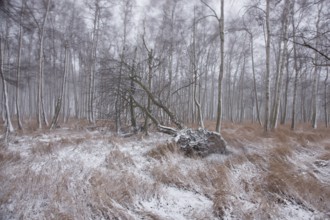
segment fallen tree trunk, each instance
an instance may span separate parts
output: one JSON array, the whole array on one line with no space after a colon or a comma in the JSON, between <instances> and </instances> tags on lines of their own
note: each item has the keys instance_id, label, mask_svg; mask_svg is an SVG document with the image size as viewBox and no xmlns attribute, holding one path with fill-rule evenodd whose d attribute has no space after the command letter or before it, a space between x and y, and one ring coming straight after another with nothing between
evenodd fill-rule
<instances>
[{"instance_id":1,"label":"fallen tree trunk","mask_svg":"<svg viewBox=\"0 0 330 220\"><path fill-rule=\"evenodd\" d=\"M222 154L226 153L226 142L222 137L220 133L212 132L202 128L195 130L185 128L183 124L179 121L175 114L159 100L155 98L152 92L141 82L135 77L130 78L136 83L146 92L148 96L155 105L163 110L170 118L172 122L177 128L168 127L160 124L156 117L153 116L149 109L139 103L133 96L131 97L137 107L138 107L150 118L157 128L157 130L163 133L169 134L175 136L174 141L179 145L181 150L188 156L198 155L203 157L215 153Z\"/></svg>"},{"instance_id":2,"label":"fallen tree trunk","mask_svg":"<svg viewBox=\"0 0 330 220\"><path fill-rule=\"evenodd\" d=\"M179 129L183 129L184 127L184 126L172 111L159 100L158 99L154 97L153 93L140 81L135 77L133 76L132 75L131 80L132 80L136 83L145 91L152 102L154 104L158 107L164 110L165 113L169 116L171 120ZM148 109L143 108L146 110ZM150 117L149 113L148 116ZM137 103L136 100L135 103Z\"/></svg>"}]
</instances>

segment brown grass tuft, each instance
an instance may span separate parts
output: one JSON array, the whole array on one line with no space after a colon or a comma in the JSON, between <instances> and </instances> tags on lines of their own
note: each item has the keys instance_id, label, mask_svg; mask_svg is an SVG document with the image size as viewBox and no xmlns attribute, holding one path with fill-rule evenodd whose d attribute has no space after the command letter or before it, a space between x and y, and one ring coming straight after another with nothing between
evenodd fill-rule
<instances>
[{"instance_id":1,"label":"brown grass tuft","mask_svg":"<svg viewBox=\"0 0 330 220\"><path fill-rule=\"evenodd\" d=\"M106 167L109 169L119 170L126 169L128 165L129 166L135 166L133 159L127 154L123 152L116 148L117 149L112 150L106 157L105 161L106 163Z\"/></svg>"},{"instance_id":2,"label":"brown grass tuft","mask_svg":"<svg viewBox=\"0 0 330 220\"><path fill-rule=\"evenodd\" d=\"M226 166L222 165L213 165L212 169L211 167L210 169L212 177L212 184L214 188L216 191L213 196L213 209L214 215L220 218L221 219L224 217L225 211L228 207L228 198L231 194L230 189L230 185L228 179L228 174L229 170Z\"/></svg>"},{"instance_id":3,"label":"brown grass tuft","mask_svg":"<svg viewBox=\"0 0 330 220\"><path fill-rule=\"evenodd\" d=\"M276 157L280 157L284 159L287 157L291 157L293 153L293 151L292 147L282 144L281 145L274 147L270 152L271 155Z\"/></svg>"},{"instance_id":4,"label":"brown grass tuft","mask_svg":"<svg viewBox=\"0 0 330 220\"><path fill-rule=\"evenodd\" d=\"M56 145L52 142L44 143L46 142L36 142L31 148L32 155L33 154L41 156L50 154L54 152L56 148Z\"/></svg>"},{"instance_id":5,"label":"brown grass tuft","mask_svg":"<svg viewBox=\"0 0 330 220\"><path fill-rule=\"evenodd\" d=\"M179 188L184 189L190 188L190 184L187 178L187 176L182 173L179 165L175 164L161 164L163 165L158 165L154 167L151 171L152 176L155 178L156 182L161 183L166 185L175 186Z\"/></svg>"},{"instance_id":6,"label":"brown grass tuft","mask_svg":"<svg viewBox=\"0 0 330 220\"><path fill-rule=\"evenodd\" d=\"M0 166L4 165L6 163L12 162L16 162L20 160L21 158L20 153L16 152L9 152L1 151L0 154Z\"/></svg>"},{"instance_id":7,"label":"brown grass tuft","mask_svg":"<svg viewBox=\"0 0 330 220\"><path fill-rule=\"evenodd\" d=\"M318 159L328 161L330 162L330 151L329 153L325 153L318 157Z\"/></svg>"},{"instance_id":8,"label":"brown grass tuft","mask_svg":"<svg viewBox=\"0 0 330 220\"><path fill-rule=\"evenodd\" d=\"M148 151L146 155L153 158L159 160L163 160L161 159L167 158L171 155L178 153L178 148L177 144L173 142L168 142L170 143L160 144L158 145L154 148L149 151Z\"/></svg>"},{"instance_id":9,"label":"brown grass tuft","mask_svg":"<svg viewBox=\"0 0 330 220\"><path fill-rule=\"evenodd\" d=\"M92 192L91 192L93 200L98 204L104 204L108 209L112 207L115 201L123 207L127 208L131 207L135 200L135 198L144 199L149 199L154 196L158 186L155 184L151 184L143 180L136 176L132 173L128 172L124 172L120 174L113 174L105 175L98 171L95 171L89 179L89 184L90 182Z\"/></svg>"},{"instance_id":10,"label":"brown grass tuft","mask_svg":"<svg viewBox=\"0 0 330 220\"><path fill-rule=\"evenodd\" d=\"M280 196L280 198L284 198L295 203L303 206L307 208L311 207L315 207L319 211L327 211L330 204L330 188L321 183L315 176L307 171L303 172L296 170L294 165L279 159L280 158L271 158L269 164L269 173L265 176L265 180L266 186L265 191L276 194Z\"/></svg>"}]
</instances>

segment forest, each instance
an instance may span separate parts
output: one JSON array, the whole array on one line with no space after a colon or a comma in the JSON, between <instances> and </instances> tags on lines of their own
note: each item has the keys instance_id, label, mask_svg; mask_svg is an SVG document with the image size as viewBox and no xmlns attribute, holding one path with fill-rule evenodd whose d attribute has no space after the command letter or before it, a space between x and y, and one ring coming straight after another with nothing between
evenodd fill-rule
<instances>
[{"instance_id":1,"label":"forest","mask_svg":"<svg viewBox=\"0 0 330 220\"><path fill-rule=\"evenodd\" d=\"M184 124L198 124L203 127L203 121L217 121L215 130L220 131L221 121L240 123L249 121L262 124L266 130L276 129L277 124L290 124L294 130L296 123L309 123L315 129L318 123L328 125L329 105L328 97L329 53L329 5L324 1L266 1L249 1L244 4L240 1L234 7L235 1L229 1L225 12L222 2L212 2L204 1L188 2L181 0L151 2L140 5L132 0L113 2L104 0L82 1L1 1L1 49L2 101L1 110L3 118L10 130L23 128L26 121L35 119L38 128L50 127L53 123L65 122L72 118L85 119L92 123L98 120L112 120L118 132L125 126L136 127L147 122L152 115L159 123L168 124L172 121L165 109L157 104L164 106Z\"/></svg>"},{"instance_id":2,"label":"forest","mask_svg":"<svg viewBox=\"0 0 330 220\"><path fill-rule=\"evenodd\" d=\"M330 3L326 0L78 0L0 0L0 109L1 113L0 168L0 219L263 219L267 218L292 219L325 219L330 217L330 141L329 137L330 96L329 83L330 53ZM200 138L207 142L215 137L215 142L207 147L222 144L221 148L205 155L188 155L178 141L184 142ZM200 140L193 140L194 149ZM197 135L208 135L205 140Z\"/></svg>"}]
</instances>

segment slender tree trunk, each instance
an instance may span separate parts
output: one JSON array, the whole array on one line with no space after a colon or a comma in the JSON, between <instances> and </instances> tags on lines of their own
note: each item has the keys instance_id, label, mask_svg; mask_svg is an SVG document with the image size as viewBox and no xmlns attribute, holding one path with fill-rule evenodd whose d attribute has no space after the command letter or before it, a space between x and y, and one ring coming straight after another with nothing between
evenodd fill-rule
<instances>
[{"instance_id":1,"label":"slender tree trunk","mask_svg":"<svg viewBox=\"0 0 330 220\"><path fill-rule=\"evenodd\" d=\"M253 78L253 84L255 99L257 115L257 119L259 124L262 125L260 117L260 113L259 106L258 96L256 82L255 70L254 59L254 48L253 37L252 33L249 32L250 38L251 57L252 70Z\"/></svg>"},{"instance_id":2,"label":"slender tree trunk","mask_svg":"<svg viewBox=\"0 0 330 220\"><path fill-rule=\"evenodd\" d=\"M282 86L283 76L286 58L287 56L287 44L288 40L287 36L288 24L288 16L290 7L289 2L290 4L289 0L286 0L285 3L283 12L282 31L282 39L280 39L280 42L282 42L283 40L283 50L281 50L281 43L280 44L279 57L278 61L279 63L279 69L278 74L276 78L275 95L273 111L272 118L271 127L272 129L276 129L278 121L279 110L280 106L280 102Z\"/></svg>"},{"instance_id":3,"label":"slender tree trunk","mask_svg":"<svg viewBox=\"0 0 330 220\"><path fill-rule=\"evenodd\" d=\"M201 106L200 102L198 101L197 94L197 89L198 81L197 72L197 68L196 49L196 19L195 15L196 7L194 8L194 12L193 31L193 67L194 85L193 98L197 109L198 119L199 126L204 129L204 125L202 113Z\"/></svg>"},{"instance_id":4,"label":"slender tree trunk","mask_svg":"<svg viewBox=\"0 0 330 220\"><path fill-rule=\"evenodd\" d=\"M3 108L5 113L6 127L6 136L7 138L8 132L13 132L14 130L14 128L13 128L10 116L9 105L8 94L7 83L4 74L3 70L4 56L4 49L1 37L0 38L0 72L3 85L4 106Z\"/></svg>"},{"instance_id":5,"label":"slender tree trunk","mask_svg":"<svg viewBox=\"0 0 330 220\"><path fill-rule=\"evenodd\" d=\"M94 124L95 122L94 109L94 102L95 82L95 74L96 54L98 41L100 16L100 7L98 3L98 1L96 1L94 18L93 25L93 26L92 47L90 53L90 65L89 70L90 70L89 74L88 103L88 118L89 122Z\"/></svg>"},{"instance_id":6,"label":"slender tree trunk","mask_svg":"<svg viewBox=\"0 0 330 220\"><path fill-rule=\"evenodd\" d=\"M284 102L283 113L281 119L281 123L282 125L285 124L287 115L288 101L289 85L290 80L289 67L289 55L287 50L286 55L287 53L286 64L286 76L285 87L284 98Z\"/></svg>"},{"instance_id":7,"label":"slender tree trunk","mask_svg":"<svg viewBox=\"0 0 330 220\"><path fill-rule=\"evenodd\" d=\"M218 87L218 102L217 111L216 128L216 132L220 132L221 127L222 115L222 82L224 74L224 0L221 0L220 11L221 15L220 16L219 22L220 40L220 66L219 70Z\"/></svg>"},{"instance_id":8,"label":"slender tree trunk","mask_svg":"<svg viewBox=\"0 0 330 220\"><path fill-rule=\"evenodd\" d=\"M43 105L43 80L43 53L44 35L44 31L48 15L50 3L51 0L48 0L47 2L46 11L43 20L42 26L40 30L39 52L39 75L38 80L39 78L38 87L38 105L37 116L38 126L40 130L42 127L42 118L43 116L45 120L45 117Z\"/></svg>"},{"instance_id":9,"label":"slender tree trunk","mask_svg":"<svg viewBox=\"0 0 330 220\"><path fill-rule=\"evenodd\" d=\"M319 70L318 72L319 68L320 67L316 66L314 68L313 84L312 95L313 96L312 99L312 128L316 129L317 127L317 120L318 114L317 116L318 107L317 109L318 103L318 98L317 94L318 92ZM319 26L321 15L322 10L323 6L321 2L320 8L318 10L318 15L316 23L316 33L318 37L319 35ZM314 60L317 62L319 55L319 53L315 52ZM319 41L318 39L320 38L316 38L316 43L315 48L318 48Z\"/></svg>"},{"instance_id":10,"label":"slender tree trunk","mask_svg":"<svg viewBox=\"0 0 330 220\"><path fill-rule=\"evenodd\" d=\"M151 48L150 52L148 49L148 88L150 92L152 88L153 66L153 51ZM149 121L149 117L147 113L145 120L145 122L144 126L146 135L148 135ZM148 96L147 105L147 111L151 113L151 98L152 97Z\"/></svg>"},{"instance_id":11,"label":"slender tree trunk","mask_svg":"<svg viewBox=\"0 0 330 220\"><path fill-rule=\"evenodd\" d=\"M137 126L135 114L135 110L133 97L135 93L135 84L133 80L131 78L130 82L130 86L129 101L130 113L131 125L133 129L134 132L138 131L137 130ZM136 60L137 48L135 48L133 61L132 68L131 72L130 77L133 77L135 74L135 64Z\"/></svg>"},{"instance_id":12,"label":"slender tree trunk","mask_svg":"<svg viewBox=\"0 0 330 220\"><path fill-rule=\"evenodd\" d=\"M22 124L20 114L20 108L19 104L20 100L20 94L19 90L20 84L19 86L20 80L21 62L21 58L22 44L23 38L22 21L23 11L24 5L23 7L24 2L22 1L21 13L20 16L19 35L19 46L18 51L17 66L16 85L16 105L17 119L18 129L21 130L22 130Z\"/></svg>"},{"instance_id":13,"label":"slender tree trunk","mask_svg":"<svg viewBox=\"0 0 330 220\"><path fill-rule=\"evenodd\" d=\"M68 69L68 49L66 44L65 46L65 50L64 67L64 71L62 84L62 88L60 96L57 101L56 107L55 109L55 113L50 126L50 129L52 129L56 128L58 120L58 117L62 107L62 102L64 97L65 91L66 81Z\"/></svg>"},{"instance_id":14,"label":"slender tree trunk","mask_svg":"<svg viewBox=\"0 0 330 220\"><path fill-rule=\"evenodd\" d=\"M269 22L270 4L270 0L267 0L266 3L266 67L265 86L265 107L264 126L264 131L267 132L268 132L269 128L269 118L270 98L270 27Z\"/></svg>"},{"instance_id":15,"label":"slender tree trunk","mask_svg":"<svg viewBox=\"0 0 330 220\"><path fill-rule=\"evenodd\" d=\"M295 73L294 82L293 99L292 110L291 125L291 129L294 130L295 128L296 120L296 107L297 91L298 83L299 71L297 57L297 52L296 45L297 44L293 43L294 61L294 69ZM295 25L294 12L295 0L293 0L292 7L292 13L291 17L293 41L296 42L296 29Z\"/></svg>"},{"instance_id":16,"label":"slender tree trunk","mask_svg":"<svg viewBox=\"0 0 330 220\"><path fill-rule=\"evenodd\" d=\"M328 111L327 107L328 103L327 98L328 100L327 94L328 90L327 92L327 82L329 74L329 68L327 68L325 80L324 78L324 106L325 122L326 129L328 126Z\"/></svg>"},{"instance_id":17,"label":"slender tree trunk","mask_svg":"<svg viewBox=\"0 0 330 220\"><path fill-rule=\"evenodd\" d=\"M49 123L48 125L47 114L45 113L47 113L45 109L44 94L44 62L42 65L42 66L41 83L42 81L41 88L41 103L42 119L44 124L48 127Z\"/></svg>"}]
</instances>

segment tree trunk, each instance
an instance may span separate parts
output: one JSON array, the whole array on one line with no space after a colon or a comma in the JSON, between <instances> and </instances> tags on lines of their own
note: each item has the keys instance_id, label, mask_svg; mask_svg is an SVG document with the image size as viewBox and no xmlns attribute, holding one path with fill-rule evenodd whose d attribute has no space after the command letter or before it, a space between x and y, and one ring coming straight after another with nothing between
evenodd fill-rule
<instances>
[{"instance_id":1,"label":"tree trunk","mask_svg":"<svg viewBox=\"0 0 330 220\"><path fill-rule=\"evenodd\" d=\"M196 7L194 8L194 12L193 31L193 67L194 85L193 98L197 109L198 119L199 126L204 129L204 125L202 113L201 106L200 102L198 101L196 93L197 93L197 87L198 83L197 76L197 68L196 49L196 19L195 15Z\"/></svg>"},{"instance_id":2,"label":"tree trunk","mask_svg":"<svg viewBox=\"0 0 330 220\"><path fill-rule=\"evenodd\" d=\"M8 94L7 83L4 74L3 70L4 56L4 50L1 37L0 38L0 72L3 85L4 103L4 108L6 124L6 138L8 133L9 132L13 132L14 130L14 128L13 128L10 116L9 106L8 99Z\"/></svg>"},{"instance_id":3,"label":"tree trunk","mask_svg":"<svg viewBox=\"0 0 330 220\"><path fill-rule=\"evenodd\" d=\"M130 82L129 103L130 113L131 125L135 133L137 130L137 126L134 107L134 102L133 97L135 93L135 84L133 80L131 78ZM135 48L133 61L132 68L130 76L133 77L135 74L135 64L136 60L137 48Z\"/></svg>"},{"instance_id":4,"label":"tree trunk","mask_svg":"<svg viewBox=\"0 0 330 220\"><path fill-rule=\"evenodd\" d=\"M153 68L153 51L151 48L150 52L148 49L148 88L150 92L152 90L152 86ZM146 135L148 135L149 120L149 116L150 115L146 114L145 122L144 126ZM150 112L151 112L151 100L150 96L148 96L147 105L147 111Z\"/></svg>"},{"instance_id":5,"label":"tree trunk","mask_svg":"<svg viewBox=\"0 0 330 220\"><path fill-rule=\"evenodd\" d=\"M327 107L328 103L327 98L328 100L327 95L327 82L329 74L329 67L328 67L326 72L326 76L324 80L324 107L325 125L327 129L328 125L328 112Z\"/></svg>"},{"instance_id":6,"label":"tree trunk","mask_svg":"<svg viewBox=\"0 0 330 220\"><path fill-rule=\"evenodd\" d=\"M224 0L221 0L220 11L221 15L220 16L219 22L220 40L220 66L219 70L218 87L218 100L217 113L216 128L216 132L219 132L220 134L222 115L222 82L224 74Z\"/></svg>"},{"instance_id":7,"label":"tree trunk","mask_svg":"<svg viewBox=\"0 0 330 220\"><path fill-rule=\"evenodd\" d=\"M316 129L317 127L317 116L318 107L317 109L318 103L318 95L317 97L318 90L319 72L319 68L318 66L314 66L314 74L312 94L313 98L312 96L312 128ZM319 26L321 15L322 10L323 6L322 1L320 7L318 10L318 15L316 23L316 35L319 36ZM320 54L315 51L314 61L317 62L319 55ZM318 36L316 39L316 43L315 48L318 48L319 43Z\"/></svg>"},{"instance_id":8,"label":"tree trunk","mask_svg":"<svg viewBox=\"0 0 330 220\"><path fill-rule=\"evenodd\" d=\"M295 128L296 120L295 122L296 116L296 105L297 93L298 81L299 73L297 57L297 52L296 45L297 44L293 43L294 61L294 69L295 73L294 82L293 101L292 108L291 125L291 129L294 130ZM293 41L296 42L296 29L295 25L294 12L295 0L293 0L292 7L291 24L292 22L292 33Z\"/></svg>"},{"instance_id":9,"label":"tree trunk","mask_svg":"<svg viewBox=\"0 0 330 220\"><path fill-rule=\"evenodd\" d=\"M256 82L255 70L254 59L254 48L253 37L252 33L249 32L250 38L251 57L252 70L253 78L253 84L255 99L257 115L257 119L259 124L262 125L260 117L259 105L257 89Z\"/></svg>"},{"instance_id":10,"label":"tree trunk","mask_svg":"<svg viewBox=\"0 0 330 220\"><path fill-rule=\"evenodd\" d=\"M16 107L17 119L18 129L21 130L22 130L22 124L20 114L20 108L19 104L20 100L20 94L19 89L21 65L21 58L22 44L23 38L22 21L23 12L24 4L22 0L21 14L20 15L19 34L19 44L17 62L17 66L16 85Z\"/></svg>"},{"instance_id":11,"label":"tree trunk","mask_svg":"<svg viewBox=\"0 0 330 220\"><path fill-rule=\"evenodd\" d=\"M143 84L142 82L137 79L137 77L131 77L132 80L137 84L145 91L152 102L154 104L160 108L168 115L170 119L179 129L183 129L184 127L184 125L180 122L175 114L166 106L159 100L156 99L153 94L148 88L148 87Z\"/></svg>"},{"instance_id":12,"label":"tree trunk","mask_svg":"<svg viewBox=\"0 0 330 220\"><path fill-rule=\"evenodd\" d=\"M65 46L65 50L64 67L64 71L62 84L62 88L60 96L57 101L56 107L55 109L55 113L50 126L50 129L52 129L56 128L58 120L58 117L61 110L63 98L64 98L66 82L67 75L68 69L68 49L66 44Z\"/></svg>"},{"instance_id":13,"label":"tree trunk","mask_svg":"<svg viewBox=\"0 0 330 220\"><path fill-rule=\"evenodd\" d=\"M269 22L270 4L270 0L267 0L266 3L266 67L265 86L265 106L264 125L264 131L267 132L268 132L269 128L269 118L270 98L270 27Z\"/></svg>"},{"instance_id":14,"label":"tree trunk","mask_svg":"<svg viewBox=\"0 0 330 220\"><path fill-rule=\"evenodd\" d=\"M282 88L283 74L285 65L285 61L287 56L287 44L288 40L287 36L288 24L288 17L290 5L289 4L289 0L286 0L285 3L283 12L282 31L282 39L280 39L280 42L282 42L283 40L283 50L281 50L281 43L280 44L279 54L279 58L278 60L279 64L279 69L278 74L276 77L275 96L273 110L271 125L271 129L276 129L278 120L279 109L280 105L281 92Z\"/></svg>"},{"instance_id":15,"label":"tree trunk","mask_svg":"<svg viewBox=\"0 0 330 220\"><path fill-rule=\"evenodd\" d=\"M44 113L43 102L43 77L43 51L44 35L44 31L46 23L49 10L50 2L52 0L48 0L47 2L45 15L44 16L42 26L40 30L39 52L39 75L38 80L39 78L38 87L38 105L37 116L38 126L40 130L42 127L42 116L44 119L46 118Z\"/></svg>"},{"instance_id":16,"label":"tree trunk","mask_svg":"<svg viewBox=\"0 0 330 220\"><path fill-rule=\"evenodd\" d=\"M285 84L284 101L283 113L281 119L281 123L282 125L285 124L287 115L288 103L288 98L289 84L290 80L289 67L289 55L287 50L286 54L287 52L286 65L286 79Z\"/></svg>"},{"instance_id":17,"label":"tree trunk","mask_svg":"<svg viewBox=\"0 0 330 220\"><path fill-rule=\"evenodd\" d=\"M94 104L95 76L95 70L96 54L98 38L99 25L100 13L100 8L97 0L95 6L96 6L95 11L93 25L93 30L92 45L90 57L90 64L89 71L90 69L89 76L89 81L88 102L88 118L89 122L94 124L95 123L94 112Z\"/></svg>"}]
</instances>

